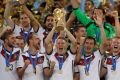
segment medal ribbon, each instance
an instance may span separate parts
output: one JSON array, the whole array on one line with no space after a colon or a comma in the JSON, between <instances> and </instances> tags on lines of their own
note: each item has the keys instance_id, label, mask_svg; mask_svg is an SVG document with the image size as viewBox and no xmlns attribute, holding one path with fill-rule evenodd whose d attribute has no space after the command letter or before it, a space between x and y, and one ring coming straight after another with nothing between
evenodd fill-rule
<instances>
[{"instance_id":1,"label":"medal ribbon","mask_svg":"<svg viewBox=\"0 0 120 80\"><path fill-rule=\"evenodd\" d=\"M58 56L58 60L59 66L59 70L61 70L64 62L64 60L63 56Z\"/></svg>"},{"instance_id":2,"label":"medal ribbon","mask_svg":"<svg viewBox=\"0 0 120 80\"><path fill-rule=\"evenodd\" d=\"M92 56L88 59L89 60L87 65L87 63L86 56L84 52L84 45L82 49L82 54L84 57L85 70L85 74L87 72L89 72L90 66L90 64L92 60Z\"/></svg>"},{"instance_id":3,"label":"medal ribbon","mask_svg":"<svg viewBox=\"0 0 120 80\"><path fill-rule=\"evenodd\" d=\"M55 32L53 36L53 41L55 44L55 41L57 37L57 33Z\"/></svg>"},{"instance_id":4,"label":"medal ribbon","mask_svg":"<svg viewBox=\"0 0 120 80\"><path fill-rule=\"evenodd\" d=\"M38 54L36 52L35 57L36 55L35 59L32 59L32 53L31 55L30 51L27 51L29 55L30 60L34 69L36 69L37 60L37 56Z\"/></svg>"},{"instance_id":5,"label":"medal ribbon","mask_svg":"<svg viewBox=\"0 0 120 80\"><path fill-rule=\"evenodd\" d=\"M8 58L7 55L6 50L7 49L3 48L4 52L4 54L6 62L6 66L9 67L11 58L12 58L12 56L13 48L10 52L10 54Z\"/></svg>"},{"instance_id":6,"label":"medal ribbon","mask_svg":"<svg viewBox=\"0 0 120 80\"><path fill-rule=\"evenodd\" d=\"M87 62L86 57L84 55L84 59L85 69L85 73L88 72L89 72L90 66L90 64L92 60L92 56L88 59L89 61L87 65Z\"/></svg>"},{"instance_id":7,"label":"medal ribbon","mask_svg":"<svg viewBox=\"0 0 120 80\"><path fill-rule=\"evenodd\" d=\"M24 40L25 44L26 43L28 38L30 34L30 32L32 28L32 27L28 30L27 34L26 32L23 32L25 31L21 29L23 34Z\"/></svg>"},{"instance_id":8,"label":"medal ribbon","mask_svg":"<svg viewBox=\"0 0 120 80\"><path fill-rule=\"evenodd\" d=\"M112 70L114 70L115 72L116 68L116 63L117 57L116 56L112 56Z\"/></svg>"}]
</instances>

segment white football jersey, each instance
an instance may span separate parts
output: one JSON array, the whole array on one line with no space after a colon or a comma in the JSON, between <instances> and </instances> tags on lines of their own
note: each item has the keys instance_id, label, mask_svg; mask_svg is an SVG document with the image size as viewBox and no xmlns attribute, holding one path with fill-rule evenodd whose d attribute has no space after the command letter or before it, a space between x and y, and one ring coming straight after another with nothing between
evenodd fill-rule
<instances>
[{"instance_id":1,"label":"white football jersey","mask_svg":"<svg viewBox=\"0 0 120 80\"><path fill-rule=\"evenodd\" d=\"M106 59L105 63L105 67L106 65L107 71L106 80L119 80L120 78L120 58L119 56L116 60L116 70L114 70L116 71L112 70L112 56L110 56Z\"/></svg>"},{"instance_id":2,"label":"white football jersey","mask_svg":"<svg viewBox=\"0 0 120 80\"><path fill-rule=\"evenodd\" d=\"M41 41L41 46L40 44L41 47L41 51L40 49L41 53L45 53L44 41L47 36L49 33L49 32L42 27L39 27L38 32L36 34L39 38ZM55 38L54 46L56 44L56 40L57 38ZM58 32L56 35L56 37L60 34ZM53 34L53 36L54 36L54 35Z\"/></svg>"},{"instance_id":3,"label":"white football jersey","mask_svg":"<svg viewBox=\"0 0 120 80\"><path fill-rule=\"evenodd\" d=\"M23 27L15 25L13 29L14 32L16 36L20 36L24 34L22 33L26 33L27 35L28 32L23 30ZM33 27L32 29L30 25L29 29L30 27L30 32L34 32Z\"/></svg>"},{"instance_id":4,"label":"white football jersey","mask_svg":"<svg viewBox=\"0 0 120 80\"><path fill-rule=\"evenodd\" d=\"M18 58L21 59L22 58L21 54L21 50L18 48L13 48L12 55L10 62L10 64L9 69L11 70L6 70L6 64L5 53L3 49L3 46L0 46L0 73L1 71L0 78L2 80L19 80L16 70L18 59ZM8 57L10 54L7 50L6 53Z\"/></svg>"},{"instance_id":5,"label":"white football jersey","mask_svg":"<svg viewBox=\"0 0 120 80\"><path fill-rule=\"evenodd\" d=\"M38 52L37 55L37 59L36 69L36 73L34 73L34 69L32 63L28 65L28 67L26 69L22 78L22 80L44 80L43 71L44 68L49 67L48 62L44 54L42 54ZM27 59L31 60L30 59L28 52L27 52L23 54L22 55L23 59L19 60L20 63L19 63L17 67L20 68L18 67L23 67L25 63L23 62ZM33 56L32 54L32 59L35 59L36 57L36 56Z\"/></svg>"},{"instance_id":6,"label":"white football jersey","mask_svg":"<svg viewBox=\"0 0 120 80\"><path fill-rule=\"evenodd\" d=\"M39 38L41 41L40 45L41 47L41 51L40 49L41 53L45 53L44 43L44 39L47 35L47 33L46 33L44 28L40 27L39 26L38 32L36 34Z\"/></svg>"},{"instance_id":7,"label":"white football jersey","mask_svg":"<svg viewBox=\"0 0 120 80\"><path fill-rule=\"evenodd\" d=\"M55 65L53 73L51 77L50 76L50 80L73 80L74 67L74 63L75 55L71 54L69 50L66 54L67 54L67 57L64 62L62 66L62 68L63 69L59 70L59 65L57 57L58 54L54 52L53 52L49 58L49 61L55 61L56 64Z\"/></svg>"},{"instance_id":8,"label":"white football jersey","mask_svg":"<svg viewBox=\"0 0 120 80\"><path fill-rule=\"evenodd\" d=\"M80 61L78 66L80 74L80 80L100 80L100 73L101 61L102 57L98 49L97 51L96 51L90 56L86 57L86 60L88 65L88 61L87 58L88 60L91 56L92 58L92 60L90 64L89 70L89 74L87 75L86 76L85 70L85 66L83 57L82 55L82 59Z\"/></svg>"}]
</instances>

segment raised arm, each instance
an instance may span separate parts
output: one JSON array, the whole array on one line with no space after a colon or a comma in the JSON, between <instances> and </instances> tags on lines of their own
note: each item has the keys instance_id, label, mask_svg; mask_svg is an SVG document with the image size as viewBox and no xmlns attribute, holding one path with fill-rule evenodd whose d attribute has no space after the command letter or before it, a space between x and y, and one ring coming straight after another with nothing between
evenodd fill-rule
<instances>
[{"instance_id":1,"label":"raised arm","mask_svg":"<svg viewBox=\"0 0 120 80\"><path fill-rule=\"evenodd\" d=\"M119 20L118 11L113 11L111 15L113 16L115 20L115 24L116 36L120 36L120 25Z\"/></svg>"},{"instance_id":2,"label":"raised arm","mask_svg":"<svg viewBox=\"0 0 120 80\"><path fill-rule=\"evenodd\" d=\"M54 46L53 41L52 39L55 31L56 22L54 20L54 26L45 39L45 43L44 41L45 45L45 47L47 54L51 54L51 53L53 49L53 44Z\"/></svg>"},{"instance_id":3,"label":"raised arm","mask_svg":"<svg viewBox=\"0 0 120 80\"><path fill-rule=\"evenodd\" d=\"M71 0L71 3L73 8L73 12L74 14L77 18L83 25L87 27L88 26L93 22L95 21L92 20L83 13L80 9L79 5L80 5L78 1L76 0Z\"/></svg>"},{"instance_id":4,"label":"raised arm","mask_svg":"<svg viewBox=\"0 0 120 80\"><path fill-rule=\"evenodd\" d=\"M0 39L4 33L8 30L11 30L11 27L5 27L2 31L1 33L0 31Z\"/></svg>"},{"instance_id":5,"label":"raised arm","mask_svg":"<svg viewBox=\"0 0 120 80\"><path fill-rule=\"evenodd\" d=\"M73 53L76 53L77 47L77 42L75 38L70 32L70 30L69 32L67 28L64 29L66 30L64 30L67 36L71 42L72 44L71 43L71 48L70 48Z\"/></svg>"},{"instance_id":6,"label":"raised arm","mask_svg":"<svg viewBox=\"0 0 120 80\"><path fill-rule=\"evenodd\" d=\"M14 23L11 18L11 14L10 14L12 7L12 2L7 2L5 8L4 17L7 24L13 29L14 27Z\"/></svg>"},{"instance_id":7,"label":"raised arm","mask_svg":"<svg viewBox=\"0 0 120 80\"><path fill-rule=\"evenodd\" d=\"M94 17L94 19L96 23L100 29L101 33L101 37L102 41L100 45L100 50L103 55L104 51L104 43L105 45L107 38L106 40L106 35L104 30L102 17L103 15L101 11L99 11L95 14L97 15L95 19Z\"/></svg>"},{"instance_id":8,"label":"raised arm","mask_svg":"<svg viewBox=\"0 0 120 80\"><path fill-rule=\"evenodd\" d=\"M77 47L77 42L75 38L67 28L66 22L65 22L64 18L60 20L57 25L60 24L58 25L63 25L64 29L64 33L66 33L64 35L68 37L68 39L71 41L72 45L71 43L71 48L70 48L73 53L76 53Z\"/></svg>"},{"instance_id":9,"label":"raised arm","mask_svg":"<svg viewBox=\"0 0 120 80\"><path fill-rule=\"evenodd\" d=\"M31 21L31 24L35 32L37 32L39 28L40 27L41 27L40 23L38 21L34 16L31 11L27 8L25 4L25 0L19 0L19 2L21 5L23 9L23 13L24 11L29 17Z\"/></svg>"},{"instance_id":10,"label":"raised arm","mask_svg":"<svg viewBox=\"0 0 120 80\"><path fill-rule=\"evenodd\" d=\"M74 14L75 13L71 13L69 19L67 21L66 25L67 29L71 29L69 28L73 25L72 24L76 18Z\"/></svg>"}]
</instances>

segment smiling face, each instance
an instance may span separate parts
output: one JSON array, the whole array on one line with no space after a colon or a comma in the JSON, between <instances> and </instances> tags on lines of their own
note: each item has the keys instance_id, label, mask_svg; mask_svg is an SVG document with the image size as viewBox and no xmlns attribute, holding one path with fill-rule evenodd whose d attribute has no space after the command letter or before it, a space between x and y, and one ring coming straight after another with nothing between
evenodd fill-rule
<instances>
[{"instance_id":1,"label":"smiling face","mask_svg":"<svg viewBox=\"0 0 120 80\"><path fill-rule=\"evenodd\" d=\"M79 30L76 31L76 37L79 36L85 37L86 35L86 31L85 27L81 27L77 29Z\"/></svg>"},{"instance_id":2,"label":"smiling face","mask_svg":"<svg viewBox=\"0 0 120 80\"><path fill-rule=\"evenodd\" d=\"M9 47L14 47L16 42L16 39L15 34L12 34L8 36L8 39L7 37L5 41L6 43Z\"/></svg>"},{"instance_id":3,"label":"smiling face","mask_svg":"<svg viewBox=\"0 0 120 80\"><path fill-rule=\"evenodd\" d=\"M51 30L53 28L54 24L54 17L53 16L49 16L46 18L45 25L48 30Z\"/></svg>"},{"instance_id":4,"label":"smiling face","mask_svg":"<svg viewBox=\"0 0 120 80\"><path fill-rule=\"evenodd\" d=\"M23 50L25 45L24 40L23 38L16 38L16 45Z\"/></svg>"},{"instance_id":5,"label":"smiling face","mask_svg":"<svg viewBox=\"0 0 120 80\"><path fill-rule=\"evenodd\" d=\"M106 51L111 52L112 48L111 50L111 44L112 40L111 39L107 39L105 44L104 47Z\"/></svg>"},{"instance_id":6,"label":"smiling face","mask_svg":"<svg viewBox=\"0 0 120 80\"><path fill-rule=\"evenodd\" d=\"M30 21L29 17L24 13L20 15L20 23L21 23L23 27L29 27Z\"/></svg>"},{"instance_id":7,"label":"smiling face","mask_svg":"<svg viewBox=\"0 0 120 80\"><path fill-rule=\"evenodd\" d=\"M37 50L40 50L40 40L34 33L30 33L30 34L28 38L28 42L27 40L28 45L33 47Z\"/></svg>"},{"instance_id":8,"label":"smiling face","mask_svg":"<svg viewBox=\"0 0 120 80\"><path fill-rule=\"evenodd\" d=\"M112 41L111 45L113 53L116 55L119 53L120 49L120 39L118 38L113 38Z\"/></svg>"},{"instance_id":9,"label":"smiling face","mask_svg":"<svg viewBox=\"0 0 120 80\"><path fill-rule=\"evenodd\" d=\"M84 46L86 54L91 54L92 53L95 46L95 40L90 38L87 38L85 41Z\"/></svg>"},{"instance_id":10,"label":"smiling face","mask_svg":"<svg viewBox=\"0 0 120 80\"><path fill-rule=\"evenodd\" d=\"M59 55L64 55L66 53L67 49L67 44L66 40L65 40L61 38L62 39L58 38L56 44L56 48Z\"/></svg>"}]
</instances>

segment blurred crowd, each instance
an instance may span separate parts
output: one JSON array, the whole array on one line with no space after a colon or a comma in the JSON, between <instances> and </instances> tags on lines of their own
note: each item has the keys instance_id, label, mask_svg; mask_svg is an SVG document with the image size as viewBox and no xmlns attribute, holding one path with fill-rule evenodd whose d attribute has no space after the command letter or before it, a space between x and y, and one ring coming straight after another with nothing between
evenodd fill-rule
<instances>
[{"instance_id":1,"label":"blurred crowd","mask_svg":"<svg viewBox=\"0 0 120 80\"><path fill-rule=\"evenodd\" d=\"M119 80L120 70L120 12L120 0L105 0L101 1L97 0L0 0L0 69L1 73L0 78L3 80Z\"/></svg>"}]
</instances>

